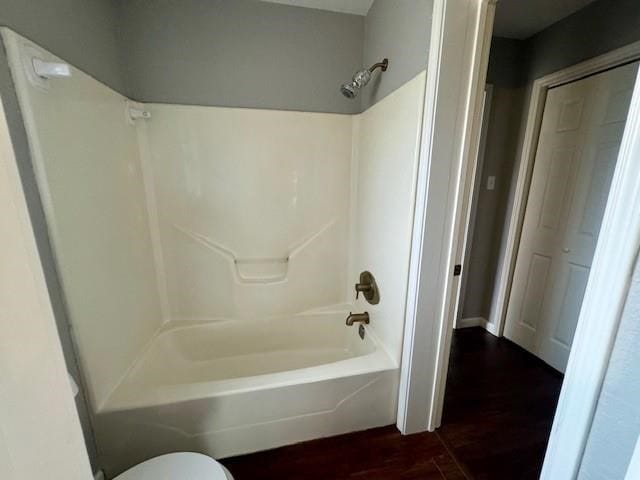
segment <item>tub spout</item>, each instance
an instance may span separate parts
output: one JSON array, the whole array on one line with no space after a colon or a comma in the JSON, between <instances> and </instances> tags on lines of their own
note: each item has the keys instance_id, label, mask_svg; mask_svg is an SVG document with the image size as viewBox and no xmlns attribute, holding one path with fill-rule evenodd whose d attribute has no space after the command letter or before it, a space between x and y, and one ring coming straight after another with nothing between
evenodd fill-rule
<instances>
[{"instance_id":1,"label":"tub spout","mask_svg":"<svg viewBox=\"0 0 640 480\"><path fill-rule=\"evenodd\" d=\"M350 312L350 313L346 320L346 324L347 326L351 326L356 322L360 322L365 324L369 324L370 320L368 312L354 314Z\"/></svg>"}]
</instances>

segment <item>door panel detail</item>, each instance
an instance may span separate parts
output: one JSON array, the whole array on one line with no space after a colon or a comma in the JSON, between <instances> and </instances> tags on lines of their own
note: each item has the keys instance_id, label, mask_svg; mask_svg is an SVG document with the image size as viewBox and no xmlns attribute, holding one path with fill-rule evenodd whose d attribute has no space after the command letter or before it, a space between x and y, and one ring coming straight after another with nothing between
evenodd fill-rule
<instances>
[{"instance_id":1,"label":"door panel detail","mask_svg":"<svg viewBox=\"0 0 640 480\"><path fill-rule=\"evenodd\" d=\"M551 89L547 93L525 215L508 306L504 333L506 337L533 353L558 370L565 371L586 287L619 150L638 66L636 62Z\"/></svg>"}]
</instances>

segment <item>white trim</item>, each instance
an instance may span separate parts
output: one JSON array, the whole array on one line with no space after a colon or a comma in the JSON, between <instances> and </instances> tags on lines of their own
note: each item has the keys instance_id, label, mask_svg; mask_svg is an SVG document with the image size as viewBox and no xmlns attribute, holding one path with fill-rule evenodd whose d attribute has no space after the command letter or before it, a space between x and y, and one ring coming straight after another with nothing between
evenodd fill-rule
<instances>
[{"instance_id":1,"label":"white trim","mask_svg":"<svg viewBox=\"0 0 640 480\"><path fill-rule=\"evenodd\" d=\"M498 336L496 330L495 325L486 319L482 317L469 317L467 318L462 318L458 320L455 329L461 329L475 327L481 327L494 336Z\"/></svg>"},{"instance_id":2,"label":"white trim","mask_svg":"<svg viewBox=\"0 0 640 480\"><path fill-rule=\"evenodd\" d=\"M458 320L455 329L463 329L467 328L480 327L485 328L487 321L484 317L469 317L465 318L461 318Z\"/></svg>"},{"instance_id":3,"label":"white trim","mask_svg":"<svg viewBox=\"0 0 640 480\"><path fill-rule=\"evenodd\" d=\"M493 335L497 337L499 337L497 327L495 323L491 322L491 320L487 320L485 325L484 326L485 330L486 330Z\"/></svg>"},{"instance_id":4,"label":"white trim","mask_svg":"<svg viewBox=\"0 0 640 480\"><path fill-rule=\"evenodd\" d=\"M626 300L630 281L640 247L640 184L640 99L640 74L638 75L617 163L578 323L541 476L541 480L572 479L577 476L619 324L621 313Z\"/></svg>"},{"instance_id":5,"label":"white trim","mask_svg":"<svg viewBox=\"0 0 640 480\"><path fill-rule=\"evenodd\" d=\"M450 218L451 232L447 238L450 248L443 250L448 258L444 261L445 269L444 295L439 328L439 347L437 351L429 425L430 430L435 430L441 423L449 361L451 337L459 305L460 290L459 277L453 276L454 265L462 262L465 251L465 239L463 234L469 215L474 171L481 134L482 118L482 106L486 81L496 4L491 0L481 0L474 5L474 18L470 20L469 31L474 31L467 41L474 46L468 59L470 70L468 81L468 91L466 103L460 105L458 112L464 116L460 156L453 163L452 168L458 168L458 177L451 176L450 191L455 193L451 201L453 214ZM433 208L440 208L437 200Z\"/></svg>"},{"instance_id":6,"label":"white trim","mask_svg":"<svg viewBox=\"0 0 640 480\"><path fill-rule=\"evenodd\" d=\"M536 153L539 133L546 97L546 92L550 88L574 81L584 77L640 58L640 42L636 42L605 54L537 79L533 83L530 100L522 151L519 164L512 210L508 221L506 245L502 262L498 269L491 314L489 320L496 325L497 333L501 336L503 332L517 254L525 211L532 171Z\"/></svg>"},{"instance_id":7,"label":"white trim","mask_svg":"<svg viewBox=\"0 0 640 480\"><path fill-rule=\"evenodd\" d=\"M481 106L495 6L486 0L435 0L434 5L417 184L416 203L412 241L397 424L403 434L436 429L439 425L453 320L450 325L443 319L454 318L459 288L459 277L453 277L453 265L463 257L463 242L454 242L467 214L471 170L469 164L479 139L480 124L478 112Z\"/></svg>"}]
</instances>

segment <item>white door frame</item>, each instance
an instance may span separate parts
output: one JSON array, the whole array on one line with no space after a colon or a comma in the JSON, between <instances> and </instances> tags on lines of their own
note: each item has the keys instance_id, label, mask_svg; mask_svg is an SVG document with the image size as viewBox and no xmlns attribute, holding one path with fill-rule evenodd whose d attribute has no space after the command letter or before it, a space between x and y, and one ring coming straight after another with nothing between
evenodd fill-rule
<instances>
[{"instance_id":1,"label":"white door frame","mask_svg":"<svg viewBox=\"0 0 640 480\"><path fill-rule=\"evenodd\" d=\"M397 427L405 434L436 429L440 424L452 329L458 298L460 277L453 275L454 264L461 263L464 253L464 222L468 217L473 168L479 143L484 90L495 8L494 0L435 0L433 12L418 174L405 321L405 328L399 394Z\"/></svg>"},{"instance_id":2,"label":"white door frame","mask_svg":"<svg viewBox=\"0 0 640 480\"><path fill-rule=\"evenodd\" d=\"M541 476L541 480L572 479L577 476L618 329L621 315L626 299L632 274L640 248L640 184L640 72L636 82L621 146L590 274L572 347Z\"/></svg>"},{"instance_id":3,"label":"white door frame","mask_svg":"<svg viewBox=\"0 0 640 480\"><path fill-rule=\"evenodd\" d=\"M453 266L461 257L462 237L470 192L469 177L479 130L480 94L484 83L494 7L484 0L435 0L423 122L407 305L397 425L404 434L436 429L440 425L450 346L450 337L456 313L458 282L452 275ZM629 207L640 204L640 110L640 85L638 81L635 89L597 246L542 472L542 480L573 479L577 474L615 338L633 267L640 248L640 209ZM631 45L578 65L561 74L553 74L535 81L529 117L538 119L548 87L638 58L640 43ZM530 123L526 133L525 146L519 172L529 174L539 125ZM527 175L520 175L518 188L521 200L526 192ZM511 231L511 243L515 246L518 235ZM524 212L523 201L513 211Z\"/></svg>"},{"instance_id":4,"label":"white door frame","mask_svg":"<svg viewBox=\"0 0 640 480\"><path fill-rule=\"evenodd\" d=\"M503 260L498 267L489 322L498 336L502 336L506 320L506 316L522 229L537 147L541 123L548 89L578 80L585 77L629 62L640 58L640 41L631 44L562 70L550 74L535 80L532 88L520 161L517 176L513 204L507 227L507 236Z\"/></svg>"}]
</instances>

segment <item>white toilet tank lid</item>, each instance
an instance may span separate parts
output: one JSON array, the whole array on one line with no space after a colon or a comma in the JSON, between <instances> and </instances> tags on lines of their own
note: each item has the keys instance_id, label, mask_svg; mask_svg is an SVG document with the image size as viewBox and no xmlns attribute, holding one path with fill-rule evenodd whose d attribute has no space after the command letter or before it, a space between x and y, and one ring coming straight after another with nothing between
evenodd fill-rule
<instances>
[{"instance_id":1,"label":"white toilet tank lid","mask_svg":"<svg viewBox=\"0 0 640 480\"><path fill-rule=\"evenodd\" d=\"M203 454L188 452L179 452L160 456L146 461L126 471L113 480L228 480L234 480L225 473L225 469L217 462L213 459Z\"/></svg>"}]
</instances>

